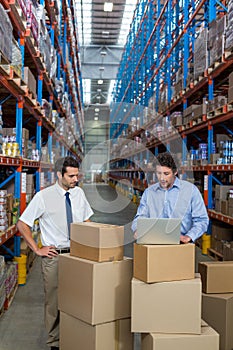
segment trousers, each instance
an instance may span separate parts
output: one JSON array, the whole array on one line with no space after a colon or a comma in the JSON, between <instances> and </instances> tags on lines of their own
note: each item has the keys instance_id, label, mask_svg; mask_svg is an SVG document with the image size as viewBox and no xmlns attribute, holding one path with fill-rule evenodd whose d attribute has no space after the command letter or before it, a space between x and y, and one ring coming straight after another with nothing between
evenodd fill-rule
<instances>
[{"instance_id":1,"label":"trousers","mask_svg":"<svg viewBox=\"0 0 233 350\"><path fill-rule=\"evenodd\" d=\"M44 306L45 326L48 333L47 345L51 347L52 346L59 347L59 322L60 316L59 318L58 301L58 256L52 258L42 257L42 270L44 286L45 298Z\"/></svg>"}]
</instances>

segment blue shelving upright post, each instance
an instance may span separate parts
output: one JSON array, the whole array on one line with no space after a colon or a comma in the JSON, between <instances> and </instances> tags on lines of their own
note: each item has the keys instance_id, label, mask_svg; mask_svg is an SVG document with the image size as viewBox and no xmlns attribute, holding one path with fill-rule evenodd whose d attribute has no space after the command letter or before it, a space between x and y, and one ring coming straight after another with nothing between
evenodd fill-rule
<instances>
[{"instance_id":1,"label":"blue shelving upright post","mask_svg":"<svg viewBox=\"0 0 233 350\"><path fill-rule=\"evenodd\" d=\"M167 5L166 12L166 23L165 28L166 32L165 36L166 44L166 52L167 58L165 66L165 73L167 89L167 103L169 104L171 101L172 94L171 81L171 54L167 52L171 49L172 43L172 27L171 29L172 21L172 10L173 12L172 6L172 2L170 1L169 0Z\"/></svg>"},{"instance_id":2,"label":"blue shelving upright post","mask_svg":"<svg viewBox=\"0 0 233 350\"><path fill-rule=\"evenodd\" d=\"M22 158L22 136L23 114L23 102L22 100L18 100L16 104L16 142L17 142L19 146L20 155ZM19 200L20 204L20 214L22 213L26 206L26 193L22 194L21 187L21 180L22 166L22 162L21 164L17 169L15 175L15 182L14 195L15 199ZM16 256L20 256L20 241L21 239L19 234L14 235L14 255Z\"/></svg>"},{"instance_id":3,"label":"blue shelving upright post","mask_svg":"<svg viewBox=\"0 0 233 350\"><path fill-rule=\"evenodd\" d=\"M18 40L19 47L21 52L22 62L21 60L22 67L21 69L22 79L24 79L24 61L25 45L25 39L22 37L21 36Z\"/></svg>"},{"instance_id":4,"label":"blue shelving upright post","mask_svg":"<svg viewBox=\"0 0 233 350\"><path fill-rule=\"evenodd\" d=\"M42 120L38 120L37 122L36 131L36 148L40 155L41 149L41 145L42 127ZM37 94L37 99L40 105L42 105L42 100L43 82L43 75L42 73L38 75ZM40 169L39 168L36 172L36 192L40 191L41 185L40 173Z\"/></svg>"},{"instance_id":5,"label":"blue shelving upright post","mask_svg":"<svg viewBox=\"0 0 233 350\"><path fill-rule=\"evenodd\" d=\"M158 112L159 108L159 102L160 84L160 70L157 68L159 68L160 60L160 44L161 46L160 37L160 29L161 27L160 22L158 22L156 28L156 42L155 51L156 56L155 67L157 72L156 77L155 92L156 90L155 99L155 111ZM161 1L159 0L157 2L157 19L160 15L161 11Z\"/></svg>"},{"instance_id":6,"label":"blue shelving upright post","mask_svg":"<svg viewBox=\"0 0 233 350\"><path fill-rule=\"evenodd\" d=\"M184 34L184 45L183 50L184 54L183 61L183 88L186 89L187 85L188 69L189 51L189 28ZM190 3L189 5L189 0L184 0L184 24L185 26L188 21L189 17L189 9Z\"/></svg>"}]
</instances>

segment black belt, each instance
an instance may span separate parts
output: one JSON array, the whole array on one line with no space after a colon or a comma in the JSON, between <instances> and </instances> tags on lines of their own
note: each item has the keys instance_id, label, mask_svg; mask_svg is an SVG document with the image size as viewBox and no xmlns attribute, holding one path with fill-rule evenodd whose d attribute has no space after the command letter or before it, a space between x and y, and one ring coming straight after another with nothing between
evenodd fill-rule
<instances>
[{"instance_id":1,"label":"black belt","mask_svg":"<svg viewBox=\"0 0 233 350\"><path fill-rule=\"evenodd\" d=\"M58 253L59 254L69 253L70 252L70 248L63 248L59 249L56 249L56 250Z\"/></svg>"}]
</instances>

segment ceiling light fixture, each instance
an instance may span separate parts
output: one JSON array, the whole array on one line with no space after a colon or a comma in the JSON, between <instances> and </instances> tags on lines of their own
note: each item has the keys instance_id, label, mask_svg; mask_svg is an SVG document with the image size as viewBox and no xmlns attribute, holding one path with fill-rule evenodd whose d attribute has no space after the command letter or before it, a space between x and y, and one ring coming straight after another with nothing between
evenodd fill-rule
<instances>
[{"instance_id":1,"label":"ceiling light fixture","mask_svg":"<svg viewBox=\"0 0 233 350\"><path fill-rule=\"evenodd\" d=\"M98 85L102 85L103 84L103 80L101 79L98 80Z\"/></svg>"},{"instance_id":2,"label":"ceiling light fixture","mask_svg":"<svg viewBox=\"0 0 233 350\"><path fill-rule=\"evenodd\" d=\"M110 33L109 31L102 31L102 37L104 38L108 38Z\"/></svg>"},{"instance_id":3,"label":"ceiling light fixture","mask_svg":"<svg viewBox=\"0 0 233 350\"><path fill-rule=\"evenodd\" d=\"M101 110L99 108L95 108L95 112L99 112Z\"/></svg>"},{"instance_id":4,"label":"ceiling light fixture","mask_svg":"<svg viewBox=\"0 0 233 350\"><path fill-rule=\"evenodd\" d=\"M113 3L111 2L105 2L104 5L104 12L112 12L113 10Z\"/></svg>"},{"instance_id":5,"label":"ceiling light fixture","mask_svg":"<svg viewBox=\"0 0 233 350\"><path fill-rule=\"evenodd\" d=\"M98 117L94 117L94 120L97 121L98 121Z\"/></svg>"}]
</instances>

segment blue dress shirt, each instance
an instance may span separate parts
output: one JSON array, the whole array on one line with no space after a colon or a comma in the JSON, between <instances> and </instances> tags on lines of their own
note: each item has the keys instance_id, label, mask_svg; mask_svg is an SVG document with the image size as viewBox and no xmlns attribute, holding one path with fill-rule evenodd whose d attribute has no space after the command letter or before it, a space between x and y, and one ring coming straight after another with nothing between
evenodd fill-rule
<instances>
[{"instance_id":1,"label":"blue dress shirt","mask_svg":"<svg viewBox=\"0 0 233 350\"><path fill-rule=\"evenodd\" d=\"M159 218L182 218L181 229L181 234L186 235L186 234L191 238L193 242L205 232L207 231L209 220L207 212L201 193L195 185L187 181L181 180L176 177L173 186L167 190L161 188L159 183L154 184L146 189L143 194L135 217L131 227L134 232L137 228L137 221L138 217Z\"/></svg>"}]
</instances>

